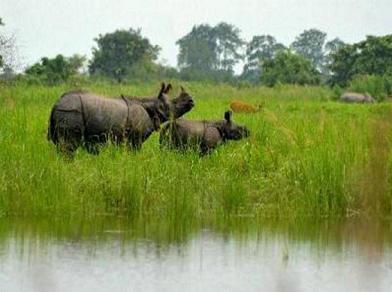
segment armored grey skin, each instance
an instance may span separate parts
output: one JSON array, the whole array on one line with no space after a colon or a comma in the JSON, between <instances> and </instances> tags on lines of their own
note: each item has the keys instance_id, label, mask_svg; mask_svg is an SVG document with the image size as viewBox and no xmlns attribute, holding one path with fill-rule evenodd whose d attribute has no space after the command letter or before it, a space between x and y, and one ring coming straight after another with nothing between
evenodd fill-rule
<instances>
[{"instance_id":1,"label":"armored grey skin","mask_svg":"<svg viewBox=\"0 0 392 292\"><path fill-rule=\"evenodd\" d=\"M249 136L250 132L245 126L240 126L234 123L231 118L232 114L232 111L227 111L224 116L224 120L216 121L195 121L183 119L178 119L165 124L160 133L160 145L173 149L183 150L191 148L195 149L204 155L216 148L219 144L224 143L229 140L239 140Z\"/></svg>"},{"instance_id":2,"label":"armored grey skin","mask_svg":"<svg viewBox=\"0 0 392 292\"><path fill-rule=\"evenodd\" d=\"M141 148L143 142L155 131L159 129L161 124L168 120L171 116L175 118L179 117L191 110L194 105L192 97L182 89L181 94L175 100L170 100L167 95L171 88L170 83L167 87L163 84L157 98L138 98L134 97L108 98L84 91L73 91L63 94L58 102L54 105L50 117L48 132L48 137L58 148L62 153L71 154L80 146L84 146L87 151L93 154L99 154L99 146L110 140L117 144L125 142L129 148L137 150Z\"/></svg>"},{"instance_id":3,"label":"armored grey skin","mask_svg":"<svg viewBox=\"0 0 392 292\"><path fill-rule=\"evenodd\" d=\"M375 102L374 98L367 94L363 94L351 92L347 92L343 94L342 94L340 98L341 101L348 103L373 103Z\"/></svg>"}]
</instances>

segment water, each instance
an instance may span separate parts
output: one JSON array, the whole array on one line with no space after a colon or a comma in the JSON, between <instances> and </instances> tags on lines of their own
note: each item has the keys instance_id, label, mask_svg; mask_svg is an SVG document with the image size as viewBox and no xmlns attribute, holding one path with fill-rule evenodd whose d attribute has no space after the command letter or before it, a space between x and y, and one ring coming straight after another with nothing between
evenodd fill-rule
<instances>
[{"instance_id":1,"label":"water","mask_svg":"<svg viewBox=\"0 0 392 292\"><path fill-rule=\"evenodd\" d=\"M146 221L130 222L124 219L101 218L93 220L39 220L0 221L0 291L211 291L392 291L392 230L390 223L358 222L265 222L239 221L190 224L162 221Z\"/></svg>"}]
</instances>

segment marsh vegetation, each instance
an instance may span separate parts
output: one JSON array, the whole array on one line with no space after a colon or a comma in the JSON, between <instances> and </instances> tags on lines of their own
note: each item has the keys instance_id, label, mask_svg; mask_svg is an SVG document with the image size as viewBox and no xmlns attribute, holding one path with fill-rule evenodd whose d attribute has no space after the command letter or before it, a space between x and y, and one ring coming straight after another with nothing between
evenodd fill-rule
<instances>
[{"instance_id":1,"label":"marsh vegetation","mask_svg":"<svg viewBox=\"0 0 392 292\"><path fill-rule=\"evenodd\" d=\"M46 139L49 114L52 106L61 94L70 89L72 85L63 85L54 87L17 85L0 87L0 216L94 216L106 214L134 217L153 216L166 217L186 221L227 216L278 217L345 217L371 215L388 218L392 213L391 166L391 127L392 107L388 102L369 105L340 103L332 100L333 91L325 87L278 86L274 88L256 87L237 88L227 85L212 85L201 83L186 83L186 88L194 98L196 107L184 117L188 119L216 119L226 110L233 99L244 100L252 104L263 104L263 110L255 113L234 113L234 120L250 129L251 136L244 140L228 143L202 158L193 151L182 153L159 148L158 133L150 137L139 152L130 152L124 147L109 145L103 148L99 156L91 155L80 148L71 162L58 154L55 147ZM86 84L85 89L107 96L131 95L148 96L156 91L157 83L128 85Z\"/></svg>"}]
</instances>

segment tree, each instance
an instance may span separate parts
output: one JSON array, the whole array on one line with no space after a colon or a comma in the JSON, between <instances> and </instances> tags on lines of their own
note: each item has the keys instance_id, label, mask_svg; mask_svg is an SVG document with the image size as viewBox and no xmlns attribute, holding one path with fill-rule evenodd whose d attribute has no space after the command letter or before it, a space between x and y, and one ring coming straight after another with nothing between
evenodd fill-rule
<instances>
[{"instance_id":1,"label":"tree","mask_svg":"<svg viewBox=\"0 0 392 292\"><path fill-rule=\"evenodd\" d=\"M239 51L245 42L240 37L240 30L233 25L222 22L213 27L207 24L198 25L194 26L190 32L175 43L179 46L178 65L182 74L186 78L200 79L215 78L219 79L233 76L234 72L233 67L243 58Z\"/></svg>"},{"instance_id":2,"label":"tree","mask_svg":"<svg viewBox=\"0 0 392 292\"><path fill-rule=\"evenodd\" d=\"M291 45L291 47L297 54L301 55L307 59L309 59L312 63L320 72L323 71L324 61L324 46L326 39L327 34L317 29L309 29L301 33Z\"/></svg>"},{"instance_id":3,"label":"tree","mask_svg":"<svg viewBox=\"0 0 392 292\"><path fill-rule=\"evenodd\" d=\"M213 32L213 28L209 25L201 25L193 27L190 33L189 33L177 41L176 43L179 47L178 61L178 65L181 70L190 70L202 72L208 72L213 71L216 67L217 60L216 51L217 51L215 39Z\"/></svg>"},{"instance_id":4,"label":"tree","mask_svg":"<svg viewBox=\"0 0 392 292\"><path fill-rule=\"evenodd\" d=\"M334 54L346 44L341 40L342 39L336 38L332 40L327 42L325 45L325 50L324 48L325 54L325 63L323 66L323 71L322 73L326 76L330 76L331 74L331 70L330 72L329 68L332 63L332 55Z\"/></svg>"},{"instance_id":5,"label":"tree","mask_svg":"<svg viewBox=\"0 0 392 292\"><path fill-rule=\"evenodd\" d=\"M0 57L0 69L3 65L3 58L1 54ZM2 18L0 18L0 26L3 26L5 24L2 22ZM1 40L1 36L0 39L0 45L2 41Z\"/></svg>"},{"instance_id":6,"label":"tree","mask_svg":"<svg viewBox=\"0 0 392 292\"><path fill-rule=\"evenodd\" d=\"M116 30L115 32L102 35L95 39L97 43L97 48L93 48L93 57L89 65L89 70L90 74L94 74L101 75L116 79L119 82L132 73L132 69L138 67L142 64L147 66L157 59L160 48L151 44L149 40L141 35L141 29L135 30L131 28L128 30Z\"/></svg>"},{"instance_id":7,"label":"tree","mask_svg":"<svg viewBox=\"0 0 392 292\"><path fill-rule=\"evenodd\" d=\"M71 58L67 58L60 54L51 59L46 57L43 57L40 62L34 64L25 70L25 73L28 77L40 82L43 82L50 85L58 84L58 83L66 81L72 76L77 74L80 68L81 64L74 63L75 59L75 55ZM83 58L78 55L77 54L78 58Z\"/></svg>"},{"instance_id":8,"label":"tree","mask_svg":"<svg viewBox=\"0 0 392 292\"><path fill-rule=\"evenodd\" d=\"M337 38L336 38L332 40L327 42L325 45L325 50L327 55L330 54L332 54L336 52L344 46L345 44L341 39Z\"/></svg>"},{"instance_id":9,"label":"tree","mask_svg":"<svg viewBox=\"0 0 392 292\"><path fill-rule=\"evenodd\" d=\"M82 73L81 70L84 70L87 59L85 55L74 54L74 55L68 58L68 61L70 65L71 69L71 70L74 74L78 73Z\"/></svg>"},{"instance_id":10,"label":"tree","mask_svg":"<svg viewBox=\"0 0 392 292\"><path fill-rule=\"evenodd\" d=\"M302 56L294 53L289 50L281 50L276 54L275 58L269 60L265 60L262 65L263 74L261 75L261 79L262 83L268 86L273 86L277 83L292 84L297 84L302 85L311 84L309 85L319 84L320 80L320 75L314 67L311 62Z\"/></svg>"},{"instance_id":11,"label":"tree","mask_svg":"<svg viewBox=\"0 0 392 292\"><path fill-rule=\"evenodd\" d=\"M240 30L233 25L222 22L214 26L213 33L216 40L216 44L218 64L218 70L220 70L228 72L233 73L233 68L243 57L239 52L240 48L246 43L240 38Z\"/></svg>"},{"instance_id":12,"label":"tree","mask_svg":"<svg viewBox=\"0 0 392 292\"><path fill-rule=\"evenodd\" d=\"M269 60L273 59L278 51L286 48L282 43L278 43L274 37L270 35L261 35L259 36L254 36L251 41L247 44L246 55L246 63L243 70L242 78L251 81L255 82L259 81L260 77L261 69L261 63L265 60Z\"/></svg>"},{"instance_id":13,"label":"tree","mask_svg":"<svg viewBox=\"0 0 392 292\"><path fill-rule=\"evenodd\" d=\"M369 36L363 41L350 45L345 45L335 52L331 54L331 63L329 67L332 71L331 82L333 84L338 84L345 87L351 79L352 79L357 75L373 75L377 76L392 75L392 35L387 35L381 37Z\"/></svg>"},{"instance_id":14,"label":"tree","mask_svg":"<svg viewBox=\"0 0 392 292\"><path fill-rule=\"evenodd\" d=\"M2 78L5 76L9 76L13 75L14 69L20 66L18 55L18 48L17 48L15 35L11 34L12 35L2 34L0 32L0 72L2 72ZM0 27L5 25L0 17Z\"/></svg>"}]
</instances>

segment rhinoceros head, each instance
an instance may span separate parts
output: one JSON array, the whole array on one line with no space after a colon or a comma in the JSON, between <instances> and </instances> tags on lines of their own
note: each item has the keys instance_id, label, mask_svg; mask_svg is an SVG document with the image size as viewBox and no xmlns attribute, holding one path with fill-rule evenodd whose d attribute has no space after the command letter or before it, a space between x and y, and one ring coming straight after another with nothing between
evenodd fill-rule
<instances>
[{"instance_id":1,"label":"rhinoceros head","mask_svg":"<svg viewBox=\"0 0 392 292\"><path fill-rule=\"evenodd\" d=\"M188 94L182 86L181 87L181 91L179 96L171 101L173 118L175 119L180 117L191 110L194 106L194 102L192 97Z\"/></svg>"},{"instance_id":2,"label":"rhinoceros head","mask_svg":"<svg viewBox=\"0 0 392 292\"><path fill-rule=\"evenodd\" d=\"M368 93L365 93L364 96L364 101L362 102L367 103L375 103L375 99Z\"/></svg>"},{"instance_id":3,"label":"rhinoceros head","mask_svg":"<svg viewBox=\"0 0 392 292\"><path fill-rule=\"evenodd\" d=\"M239 140L241 139L249 136L250 132L245 126L241 126L236 124L232 121L232 112L230 111L226 111L224 116L224 120L219 123L221 124L217 127L221 133L223 140Z\"/></svg>"},{"instance_id":4,"label":"rhinoceros head","mask_svg":"<svg viewBox=\"0 0 392 292\"><path fill-rule=\"evenodd\" d=\"M131 98L132 101L142 104L149 114L154 124L155 130L158 130L161 124L167 121L171 118L176 118L180 117L187 112L191 110L194 105L194 103L192 98L182 87L180 95L176 98L171 100L168 95L168 94L172 88L171 84L166 85L163 82L161 88L156 98Z\"/></svg>"},{"instance_id":5,"label":"rhinoceros head","mask_svg":"<svg viewBox=\"0 0 392 292\"><path fill-rule=\"evenodd\" d=\"M161 123L167 121L169 118L171 114L172 110L172 103L168 95L169 92L172 88L171 84L165 85L165 83L162 83L160 92L159 92L156 100L154 104L154 111L157 115L158 116Z\"/></svg>"}]
</instances>

